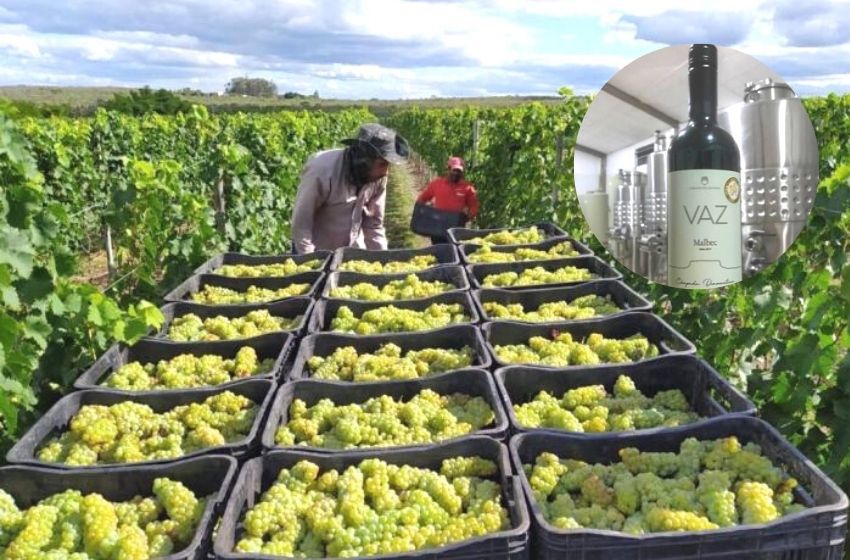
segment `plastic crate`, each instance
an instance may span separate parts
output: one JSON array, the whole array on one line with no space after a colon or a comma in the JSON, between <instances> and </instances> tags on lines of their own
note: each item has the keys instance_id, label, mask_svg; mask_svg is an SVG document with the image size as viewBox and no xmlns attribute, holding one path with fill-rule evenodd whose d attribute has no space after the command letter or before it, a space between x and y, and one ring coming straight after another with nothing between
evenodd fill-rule
<instances>
[{"instance_id":1,"label":"plastic crate","mask_svg":"<svg viewBox=\"0 0 850 560\"><path fill-rule=\"evenodd\" d=\"M426 309L429 305L437 303L448 304L460 304L465 308L465 313L471 317L469 324L476 324L481 320L476 307L468 292L455 292L414 300L406 300L391 302L376 302L333 300L319 300L316 304L308 325L308 332L313 333L329 330L332 319L336 316L337 310L341 307L348 306L356 316L361 316L363 312L372 309L392 305L398 308L411 309L420 311ZM415 331L419 333L429 333L440 329L432 329L427 331Z\"/></svg>"},{"instance_id":2,"label":"plastic crate","mask_svg":"<svg viewBox=\"0 0 850 560\"><path fill-rule=\"evenodd\" d=\"M618 433L602 439L589 439L566 434L528 433L514 436L509 443L512 460L519 473L532 515L536 558L543 560L564 559L597 560L615 558L624 560L707 558L716 559L751 558L788 559L842 559L846 535L848 499L839 487L764 421L751 417L734 415L715 418L686 429L646 433ZM547 452L592 463L608 463L619 461L618 450L625 447L635 447L643 451L677 451L681 442L688 437L709 440L735 435L743 443L753 442L760 445L764 454L798 480L807 491L798 495L810 508L763 525L749 525L689 533L666 532L634 536L615 531L591 529L562 530L546 522L531 492L530 485L521 465L532 463L540 453Z\"/></svg>"},{"instance_id":3,"label":"plastic crate","mask_svg":"<svg viewBox=\"0 0 850 560\"><path fill-rule=\"evenodd\" d=\"M351 345L360 353L369 353L388 343L394 343L402 349L402 353L412 350L419 350L430 347L449 349L460 349L467 346L473 349L474 355L472 367L488 369L491 365L492 359L479 329L470 325L457 325L434 330L424 334L416 332L412 333L389 333L367 336L330 332L312 334L305 337L300 343L287 377L292 380L311 378L306 362L313 356L325 357L331 355L335 349ZM327 383L337 383L347 385L355 382L330 380L321 380ZM374 382L356 382L369 384Z\"/></svg>"},{"instance_id":4,"label":"plastic crate","mask_svg":"<svg viewBox=\"0 0 850 560\"><path fill-rule=\"evenodd\" d=\"M416 256L425 255L435 255L438 262L433 266L448 265L457 265L461 263L455 246L450 244L438 244L421 248L410 249L371 250L352 247L346 247L335 250L329 270L338 271L343 262L355 260L362 260L370 262L380 262L384 264L395 261L407 261Z\"/></svg>"},{"instance_id":5,"label":"plastic crate","mask_svg":"<svg viewBox=\"0 0 850 560\"><path fill-rule=\"evenodd\" d=\"M466 226L467 216L464 212L457 212L441 210L429 205L415 202L410 223L410 228L414 233L425 236L434 236L445 235L447 229Z\"/></svg>"},{"instance_id":6,"label":"plastic crate","mask_svg":"<svg viewBox=\"0 0 850 560\"><path fill-rule=\"evenodd\" d=\"M455 288L442 293L462 292L469 290L470 285L463 267L457 266L440 266L431 268L421 272L384 275L373 275L351 272L333 272L329 274L321 295L324 299L335 299L343 301L365 301L348 298L343 298L331 296L331 290L341 286L349 286L360 283L367 283L381 288L393 281L403 280L410 274L417 276L420 280L432 282L437 281L452 284ZM384 300L389 302L406 300Z\"/></svg>"},{"instance_id":7,"label":"plastic crate","mask_svg":"<svg viewBox=\"0 0 850 560\"><path fill-rule=\"evenodd\" d=\"M74 383L75 389L103 389L131 394L153 394L180 391L186 389L161 389L149 391L126 391L101 385L110 375L121 367L131 362L152 363L171 359L182 354L189 354L200 356L211 354L221 356L226 359L233 358L242 347L248 346L255 349L259 360L275 360L270 372L234 380L215 387L225 388L248 380L261 379L275 380L280 375L293 344L294 336L278 332L249 339L214 342L178 343L164 342L157 340L143 339L131 346L120 344L113 345L87 370Z\"/></svg>"},{"instance_id":8,"label":"plastic crate","mask_svg":"<svg viewBox=\"0 0 850 560\"><path fill-rule=\"evenodd\" d=\"M262 265L282 263L291 258L297 264L302 264L312 260L319 259L323 262L316 271L324 271L328 268L333 252L321 250L306 254L253 255L233 252L227 252L214 256L193 271L193 275L208 274L219 276L216 271L223 265Z\"/></svg>"},{"instance_id":9,"label":"plastic crate","mask_svg":"<svg viewBox=\"0 0 850 560\"><path fill-rule=\"evenodd\" d=\"M510 321L488 322L481 327L496 368L517 364L504 363L496 356L494 345L526 344L532 336L541 336L550 338L554 332L569 332L575 340L583 340L591 333L601 333L604 337L621 339L640 333L659 347L660 356L643 360L635 363L644 363L660 359L663 355L692 354L696 352L695 346L663 320L653 314L638 312L630 312L609 318L591 319L579 322L539 323L525 323ZM612 364L563 366L556 369L592 369L605 367Z\"/></svg>"},{"instance_id":10,"label":"plastic crate","mask_svg":"<svg viewBox=\"0 0 850 560\"><path fill-rule=\"evenodd\" d=\"M484 308L483 303L488 302L496 302L504 305L521 304L526 312L537 309L541 304L563 301L569 302L579 297L590 295L609 296L622 311L603 316L612 317L628 311L651 311L652 303L621 282L614 280L602 280L567 287L545 288L536 288L520 290L510 290L489 288L472 291L473 298L479 308L483 321L502 321L503 319L489 316ZM513 319L517 322L528 322Z\"/></svg>"},{"instance_id":11,"label":"plastic crate","mask_svg":"<svg viewBox=\"0 0 850 560\"><path fill-rule=\"evenodd\" d=\"M318 271L294 274L290 276L282 277L248 278L234 278L211 274L205 274L193 275L165 295L163 299L166 303L175 302L194 303L189 299L191 295L200 291L207 285L218 286L241 292L245 291L252 285L272 290L284 288L293 284L309 284L308 291L297 295L259 303L268 304L296 297L309 297L316 294L326 274ZM205 305L209 307L221 308L231 306L247 305L245 304L228 304L216 305L195 303L199 305Z\"/></svg>"},{"instance_id":12,"label":"plastic crate","mask_svg":"<svg viewBox=\"0 0 850 560\"><path fill-rule=\"evenodd\" d=\"M439 560L522 560L529 558L529 520L527 508L518 479L513 474L505 445L487 437L470 437L428 448L349 451L332 454L295 450L274 451L246 463L240 473L228 500L214 544L215 558L223 560L279 560L283 557L258 554L240 554L232 552L242 530L240 520L247 509L253 506L276 479L280 470L291 467L301 460L308 460L318 465L322 471L332 469L342 471L349 466L358 464L364 459L376 457L391 464L406 465L423 468L438 469L443 459L460 456L480 456L494 461L499 467L499 478L502 488L503 507L509 510L511 529L451 544L442 547L406 553L358 557L362 559Z\"/></svg>"},{"instance_id":13,"label":"plastic crate","mask_svg":"<svg viewBox=\"0 0 850 560\"><path fill-rule=\"evenodd\" d=\"M545 251L559 244L566 242L570 243L579 254L577 256L594 254L590 248L574 239L567 237L556 237L537 243L510 245L506 246L502 245L490 245L491 252L496 252L511 253L521 248L528 248ZM477 244L462 244L458 246L461 259L464 263L471 264L476 264L470 261L469 257L483 247ZM537 261L518 261L521 262L539 262ZM560 257L563 258L574 258L572 257Z\"/></svg>"},{"instance_id":14,"label":"plastic crate","mask_svg":"<svg viewBox=\"0 0 850 560\"><path fill-rule=\"evenodd\" d=\"M507 290L553 287L571 286L599 280L619 280L623 277L619 272L599 258L594 256L583 256L543 261L533 261L468 265L467 269L474 289L482 289L491 288ZM586 269L595 274L596 278L571 282L548 284L536 284L505 287L487 287L482 285L484 278L490 275L512 271L518 273L530 268L541 267L549 272L567 266Z\"/></svg>"},{"instance_id":15,"label":"plastic crate","mask_svg":"<svg viewBox=\"0 0 850 560\"><path fill-rule=\"evenodd\" d=\"M166 304L160 309L164 317L164 321L160 331L148 337L174 344L196 344L196 342L182 342L169 340L166 335L174 319L192 313L203 319L219 316L223 316L231 319L244 316L251 311L260 310L267 310L272 316L288 318L301 317L298 323L292 328L279 331L271 331L275 334L284 333L290 333L297 336L303 333L308 324L314 308L314 299L307 297L294 297L270 303L215 306L188 302L184 301ZM254 337L233 340L249 341L272 333L265 333ZM210 341L212 345L231 341Z\"/></svg>"},{"instance_id":16,"label":"plastic crate","mask_svg":"<svg viewBox=\"0 0 850 560\"><path fill-rule=\"evenodd\" d=\"M41 500L69 489L78 490L84 494L97 493L110 501L127 501L137 495L152 496L153 481L159 477L166 477L183 483L199 497L209 497L192 540L186 547L159 559L164 560L197 560L205 558L211 546L211 527L223 508L225 500L236 475L237 463L235 459L221 455L207 456L175 461L166 465L134 466L107 469L95 468L84 471L70 472L31 466L10 466L0 467L0 488L10 494L20 508L29 508Z\"/></svg>"},{"instance_id":17,"label":"plastic crate","mask_svg":"<svg viewBox=\"0 0 850 560\"><path fill-rule=\"evenodd\" d=\"M508 431L508 422L499 393L490 373L481 369L465 369L443 375L409 380L377 382L364 384L349 384L329 383L319 380L302 380L284 385L279 389L272 405L262 438L262 446L267 450L286 448L303 449L324 453L337 453L343 451L303 445L281 447L275 443L275 434L278 428L287 422L289 409L294 399L301 399L310 407L323 398L330 398L337 406L364 402L372 398L386 395L407 401L423 390L430 389L442 395L460 393L485 399L495 414L493 425L463 436L478 435L504 440ZM382 447L376 449L424 447L433 445L431 442L404 446Z\"/></svg>"},{"instance_id":18,"label":"plastic crate","mask_svg":"<svg viewBox=\"0 0 850 560\"><path fill-rule=\"evenodd\" d=\"M9 463L34 465L69 470L88 470L96 468L110 468L134 465L151 465L171 462L176 459L164 459L125 464L105 464L93 466L69 466L62 463L50 463L39 460L35 453L47 438L62 432L83 405L112 405L129 400L150 406L155 412L160 413L181 405L202 401L211 396L227 391L248 397L259 406L255 420L249 433L245 438L223 445L200 450L184 455L179 459L223 453L241 460L259 447L260 430L273 398L275 383L269 380L248 380L242 383L225 388L210 388L152 394L129 395L125 393L96 389L75 392L65 396L52 406L15 444L8 452L6 458Z\"/></svg>"},{"instance_id":19,"label":"plastic crate","mask_svg":"<svg viewBox=\"0 0 850 560\"><path fill-rule=\"evenodd\" d=\"M542 230L545 234L547 239L557 237L567 237L568 233L552 222L541 222L535 224L486 229L460 228L452 228L448 230L448 236L451 242L456 245L464 244L466 240L485 236L489 234L501 231L510 230L525 229L534 226ZM504 247L514 247L518 245L501 245Z\"/></svg>"},{"instance_id":20,"label":"plastic crate","mask_svg":"<svg viewBox=\"0 0 850 560\"><path fill-rule=\"evenodd\" d=\"M565 431L549 428L526 428L519 423L514 412L513 406L530 402L541 391L547 391L559 398L568 390L589 385L604 385L608 392L612 393L615 382L620 375L628 375L644 395L650 397L661 391L673 389L681 390L696 413L707 418L733 413L756 415L755 405L724 379L707 362L693 355L670 355L657 360L639 363L610 365L587 370L571 369L566 373L562 370L525 366L512 366L498 369L495 373L496 381L508 415L513 433L536 431L561 433ZM574 433L579 436L590 438L608 437L606 433ZM633 431L637 433L647 433L672 429L660 427ZM699 420L689 426L706 421Z\"/></svg>"}]
</instances>

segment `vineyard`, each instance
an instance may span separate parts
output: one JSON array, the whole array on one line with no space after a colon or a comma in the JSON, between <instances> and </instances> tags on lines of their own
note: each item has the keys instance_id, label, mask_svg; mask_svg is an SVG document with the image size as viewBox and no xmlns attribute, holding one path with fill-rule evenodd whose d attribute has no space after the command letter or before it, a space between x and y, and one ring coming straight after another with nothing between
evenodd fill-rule
<instances>
[{"instance_id":1,"label":"vineyard","mask_svg":"<svg viewBox=\"0 0 850 560\"><path fill-rule=\"evenodd\" d=\"M746 282L706 293L664 288L616 266L589 232L572 188L572 147L589 99L566 97L559 105L528 104L510 108L405 109L386 116L432 170L440 170L448 154L460 155L468 161L467 176L478 187L481 209L477 225L498 228L551 221L578 243L559 238L513 252L509 244L528 240L507 236L508 247L459 245L459 255L421 249L384 257L318 255L315 261L216 264L216 274L185 280L212 255L289 253L290 215L301 166L310 153L339 144L363 123L377 119L364 110L211 115L202 106L175 117L132 117L100 110L92 119L0 119L0 449L36 462L77 466L186 458L196 461L168 479L144 480L149 495L152 489L169 518L154 523L184 523L179 537L164 538L159 524L145 537L161 546L186 542L211 521L187 486L207 448L246 458L259 440L266 449L299 445L307 450L437 444L470 434L504 438L508 424L521 433L537 427L587 433L677 426L698 420L704 406L687 402L688 387L668 385L641 393L654 372L636 368L632 379L603 364L653 363L663 353L678 353L683 372L690 369L689 344L723 376L706 382L725 388L727 382L744 392L760 416L775 427L846 490L850 489L850 95L804 100L819 137L822 181L807 229L778 262ZM545 519L559 529L581 526L636 531L699 530L743 523L758 523L797 512L792 486L765 456L776 445L737 448L733 438L717 439L743 428L721 418L706 426L697 446L682 436L670 453L638 453L654 434L629 436L634 452L619 453L620 467L587 466L581 475L557 488L549 483L567 468L553 455L535 449L558 449L522 434L510 452L526 466L523 491L503 478L507 456L486 438L438 445L433 455L402 450L382 452L381 461L311 455L315 463L257 460L242 471L238 485L255 482L247 471L273 468L282 472L278 486L254 510L285 508L275 495L302 501L324 492L322 507L347 498L346 523L365 523L364 498L395 522L415 527L422 520L397 521L410 509L438 503L461 520L417 538L412 531L380 534L391 529L373 519L375 533L345 539L331 526L311 529L312 540L290 533L277 543L268 540L277 529L260 514L246 520L242 540L231 540L245 504L229 501L216 539L239 552L377 553L393 539L394 551L501 532L511 540L522 532L505 520L523 516L503 508L494 487L509 487L549 501ZM80 375L117 342L141 356L156 346L153 334L193 351L125 365L110 377L82 387ZM57 398L80 410L92 404L86 423L72 423L37 450L20 437L41 426L61 427L55 416ZM653 302L651 310L673 327L666 339L682 340L679 353L662 346L658 334L668 327L649 319L595 318L620 313L614 302ZM640 473L678 472L694 510L665 501L663 484L643 488ZM539 369L601 367L603 385L569 385ZM493 289L553 285L553 301L498 295ZM598 278L621 278L627 292L582 292L581 282ZM104 385L125 392L142 391L134 400L81 395L73 390ZM409 208L398 205L387 215L394 239L410 239L404 232ZM743 483L732 492L731 479L704 479L699 463L720 465ZM331 404L317 400L324 383L373 382L354 389L326 389L335 396ZM192 503L196 514L189 522L171 501L177 495ZM534 370L545 386L529 395L522 378ZM635 491L652 496L641 515L631 503ZM316 378L284 386L275 394L277 379L286 366L288 379ZM752 411L730 387L730 410ZM375 383L405 379L414 385L383 390ZM408 460L415 465L402 481L394 462ZM402 490L421 483L429 496L411 497ZM502 410L499 392L524 404ZM514 364L493 381L484 369ZM141 530L120 520L129 540ZM322 334L309 343L296 343L305 332ZM569 325L552 337L547 324ZM470 287L493 298L472 300ZM114 420L131 413L140 425ZM293 354L285 367L279 345ZM631 475L618 486L612 482L626 470ZM740 420L756 432L764 425Z\"/></svg>"}]
</instances>

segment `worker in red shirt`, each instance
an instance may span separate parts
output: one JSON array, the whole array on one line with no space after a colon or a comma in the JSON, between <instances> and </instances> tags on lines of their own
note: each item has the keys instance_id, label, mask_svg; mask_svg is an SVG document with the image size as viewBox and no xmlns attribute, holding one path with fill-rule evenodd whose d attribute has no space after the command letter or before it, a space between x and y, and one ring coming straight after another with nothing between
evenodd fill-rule
<instances>
[{"instance_id":1,"label":"worker in red shirt","mask_svg":"<svg viewBox=\"0 0 850 560\"><path fill-rule=\"evenodd\" d=\"M417 202L424 204L432 200L434 208L440 210L465 213L468 219L474 219L478 213L479 205L476 191L473 185L464 179L464 161L459 157L453 156L448 159L447 166L448 173L445 177L441 176L431 181L418 197ZM446 235L431 236L432 244L447 243L448 239Z\"/></svg>"}]
</instances>

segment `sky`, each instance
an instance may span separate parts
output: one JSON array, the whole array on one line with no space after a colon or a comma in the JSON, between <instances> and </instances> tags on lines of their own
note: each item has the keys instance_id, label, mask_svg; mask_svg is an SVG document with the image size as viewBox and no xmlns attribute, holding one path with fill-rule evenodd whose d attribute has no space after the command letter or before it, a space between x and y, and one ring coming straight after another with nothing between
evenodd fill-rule
<instances>
[{"instance_id":1,"label":"sky","mask_svg":"<svg viewBox=\"0 0 850 560\"><path fill-rule=\"evenodd\" d=\"M774 2L715 0L711 2L580 0L457 0L336 0L0 0L0 85L143 86L222 91L229 80L240 75L274 80L280 92L319 93L323 98L379 99L506 95L554 95L562 85L582 94L596 92L615 72L639 56L668 45L704 42L733 47L760 60L780 75L801 95L850 91L850 0L782 0Z\"/></svg>"}]
</instances>

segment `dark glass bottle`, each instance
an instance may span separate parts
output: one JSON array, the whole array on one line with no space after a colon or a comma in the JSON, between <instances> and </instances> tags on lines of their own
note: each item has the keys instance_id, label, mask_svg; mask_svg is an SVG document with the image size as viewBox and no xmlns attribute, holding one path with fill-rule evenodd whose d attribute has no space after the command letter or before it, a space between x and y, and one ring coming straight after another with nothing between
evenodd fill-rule
<instances>
[{"instance_id":1,"label":"dark glass bottle","mask_svg":"<svg viewBox=\"0 0 850 560\"><path fill-rule=\"evenodd\" d=\"M732 136L717 125L717 50L714 45L696 44L689 49L689 79L690 105L688 126L671 142L668 155L668 284L675 287L697 289L720 287L741 281L740 153Z\"/></svg>"}]
</instances>

